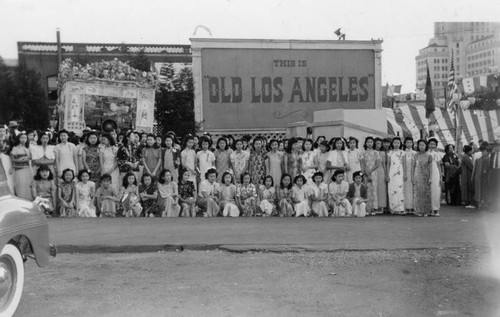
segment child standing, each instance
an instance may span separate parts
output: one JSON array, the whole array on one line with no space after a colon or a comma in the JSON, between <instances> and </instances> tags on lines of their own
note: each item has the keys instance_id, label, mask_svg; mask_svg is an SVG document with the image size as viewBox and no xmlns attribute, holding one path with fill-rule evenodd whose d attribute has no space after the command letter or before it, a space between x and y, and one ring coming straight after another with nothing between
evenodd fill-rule
<instances>
[{"instance_id":1,"label":"child standing","mask_svg":"<svg viewBox=\"0 0 500 317\"><path fill-rule=\"evenodd\" d=\"M116 191L112 185L112 179L111 175L107 174L103 174L100 179L101 185L96 192L96 202L98 209L100 213L100 217L108 217L112 218L116 217L116 205L119 201L118 195Z\"/></svg>"},{"instance_id":2,"label":"child standing","mask_svg":"<svg viewBox=\"0 0 500 317\"><path fill-rule=\"evenodd\" d=\"M310 211L309 190L308 186L305 185L306 181L305 177L302 175L297 175L294 180L294 185L292 189L292 193L291 197L294 204L295 214L296 217L302 216L304 217L308 217Z\"/></svg>"},{"instance_id":3,"label":"child standing","mask_svg":"<svg viewBox=\"0 0 500 317\"><path fill-rule=\"evenodd\" d=\"M224 217L239 217L240 212L236 204L236 187L234 184L232 174L228 172L224 172L222 176L222 180L223 182L220 186L219 194L220 208Z\"/></svg>"},{"instance_id":4,"label":"child standing","mask_svg":"<svg viewBox=\"0 0 500 317\"><path fill-rule=\"evenodd\" d=\"M146 173L141 176L141 184L139 187L139 195L141 199L141 205L143 208L143 213L145 217L155 217L156 203L157 202L158 190L156 185L153 181L152 175Z\"/></svg>"},{"instance_id":5,"label":"child standing","mask_svg":"<svg viewBox=\"0 0 500 317\"><path fill-rule=\"evenodd\" d=\"M352 216L352 207L347 197L349 189L349 185L344 179L345 175L344 171L339 169L335 171L332 177L332 182L329 186L330 200L330 205L333 210L333 216L339 217Z\"/></svg>"},{"instance_id":6,"label":"child standing","mask_svg":"<svg viewBox=\"0 0 500 317\"><path fill-rule=\"evenodd\" d=\"M95 183L90 180L90 176L89 172L85 170L81 170L77 177L79 181L76 185L76 203L78 215L80 217L96 217L96 210L94 205L95 189Z\"/></svg>"},{"instance_id":7,"label":"child standing","mask_svg":"<svg viewBox=\"0 0 500 317\"><path fill-rule=\"evenodd\" d=\"M58 197L60 204L60 208L59 212L61 217L79 217L75 207L76 205L76 189L74 180L74 174L73 170L68 168L62 172L62 180L59 185L58 192Z\"/></svg>"},{"instance_id":8,"label":"child standing","mask_svg":"<svg viewBox=\"0 0 500 317\"><path fill-rule=\"evenodd\" d=\"M34 200L38 197L48 200L41 205L44 211L47 216L54 216L54 206L56 206L56 188L55 184L53 180L53 175L49 167L45 165L41 165L38 169L31 185L31 191Z\"/></svg>"},{"instance_id":9,"label":"child standing","mask_svg":"<svg viewBox=\"0 0 500 317\"><path fill-rule=\"evenodd\" d=\"M291 198L292 190L292 185L291 176L288 174L284 174L281 178L279 188L277 195L278 205L279 217L289 217L293 216L294 212L293 205Z\"/></svg>"},{"instance_id":10,"label":"child standing","mask_svg":"<svg viewBox=\"0 0 500 317\"><path fill-rule=\"evenodd\" d=\"M259 192L259 201L260 199L259 208L263 217L270 216L274 216L276 209L276 205L274 204L275 196L275 191L273 177L269 175L267 175L264 180L264 185L260 185Z\"/></svg>"},{"instance_id":11,"label":"child standing","mask_svg":"<svg viewBox=\"0 0 500 317\"><path fill-rule=\"evenodd\" d=\"M241 183L237 186L236 195L236 202L239 208L244 216L249 217L255 216L256 210L256 204L257 194L255 185L251 183L251 175L247 172L241 175Z\"/></svg>"},{"instance_id":12,"label":"child standing","mask_svg":"<svg viewBox=\"0 0 500 317\"><path fill-rule=\"evenodd\" d=\"M134 172L130 171L125 174L123 178L122 187L119 194L120 200L122 204L123 208L123 215L126 217L139 217L142 210L142 206L140 205L139 192L138 193L137 179Z\"/></svg>"},{"instance_id":13,"label":"child standing","mask_svg":"<svg viewBox=\"0 0 500 317\"><path fill-rule=\"evenodd\" d=\"M352 207L353 211L353 217L365 217L366 215L367 188L363 182L363 176L360 171L356 171L353 176L354 183L350 184L349 187L348 197Z\"/></svg>"},{"instance_id":14,"label":"child standing","mask_svg":"<svg viewBox=\"0 0 500 317\"><path fill-rule=\"evenodd\" d=\"M170 171L165 169L161 171L158 183L159 203L162 208L162 217L178 217L180 212L180 207L178 203L178 188L177 184L173 181L172 176Z\"/></svg>"},{"instance_id":15,"label":"child standing","mask_svg":"<svg viewBox=\"0 0 500 317\"><path fill-rule=\"evenodd\" d=\"M391 214L401 214L405 211L404 198L404 176L403 160L404 152L400 149L402 143L400 137L395 137L392 141L391 146L392 150L387 154L388 160L388 166L387 170L388 176L388 185L389 207Z\"/></svg>"},{"instance_id":16,"label":"child standing","mask_svg":"<svg viewBox=\"0 0 500 317\"><path fill-rule=\"evenodd\" d=\"M315 172L312 178L314 182L310 186L311 190L311 194L310 198L312 202L311 208L313 213L319 217L328 217L328 207L327 203L328 197L328 186L323 181L323 172Z\"/></svg>"}]
</instances>

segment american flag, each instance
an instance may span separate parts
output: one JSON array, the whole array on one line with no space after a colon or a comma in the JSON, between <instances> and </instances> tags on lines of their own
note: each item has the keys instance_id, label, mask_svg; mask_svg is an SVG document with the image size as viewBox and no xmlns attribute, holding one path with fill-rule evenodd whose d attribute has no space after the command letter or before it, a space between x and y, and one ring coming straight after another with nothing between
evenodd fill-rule
<instances>
[{"instance_id":1,"label":"american flag","mask_svg":"<svg viewBox=\"0 0 500 317\"><path fill-rule=\"evenodd\" d=\"M451 114L455 114L457 105L453 98L454 94L456 93L458 89L457 85L455 81L455 73L453 57L453 53L452 53L450 70L449 74L447 87L448 91L447 98L447 104L446 106L448 110Z\"/></svg>"}]
</instances>

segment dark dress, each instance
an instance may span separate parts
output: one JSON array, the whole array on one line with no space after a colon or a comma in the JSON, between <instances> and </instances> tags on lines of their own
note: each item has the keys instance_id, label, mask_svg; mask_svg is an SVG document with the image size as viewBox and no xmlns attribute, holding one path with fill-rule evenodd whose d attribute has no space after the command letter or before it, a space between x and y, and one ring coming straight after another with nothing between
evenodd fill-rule
<instances>
[{"instance_id":1,"label":"dark dress","mask_svg":"<svg viewBox=\"0 0 500 317\"><path fill-rule=\"evenodd\" d=\"M141 199L141 204L143 208L141 215L142 216L148 217L151 213L155 215L156 216L161 216L161 212L157 206L156 202L158 202L154 199L147 199L145 200ZM143 193L144 192L148 195L154 195L157 190L157 188L156 183L153 183L148 186L141 184L139 187L139 193Z\"/></svg>"},{"instance_id":2,"label":"dark dress","mask_svg":"<svg viewBox=\"0 0 500 317\"><path fill-rule=\"evenodd\" d=\"M474 191L472 179L473 165L471 157L465 154L463 154L462 161L460 166L461 170L460 179L461 193L461 197L464 202L468 205L473 201L473 193Z\"/></svg>"},{"instance_id":3,"label":"dark dress","mask_svg":"<svg viewBox=\"0 0 500 317\"><path fill-rule=\"evenodd\" d=\"M453 153L454 154L447 154L443 157L442 161L444 165L445 188L446 198L447 204L452 205L460 205L461 201L460 178L461 169L460 168L460 163L457 155ZM450 164L446 167L446 162Z\"/></svg>"}]
</instances>

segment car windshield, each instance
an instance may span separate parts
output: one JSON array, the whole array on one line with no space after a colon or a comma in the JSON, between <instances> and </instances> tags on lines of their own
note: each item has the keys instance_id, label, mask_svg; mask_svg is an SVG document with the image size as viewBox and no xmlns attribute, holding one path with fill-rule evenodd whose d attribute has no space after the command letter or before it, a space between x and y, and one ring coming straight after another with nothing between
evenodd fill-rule
<instances>
[{"instance_id":1,"label":"car windshield","mask_svg":"<svg viewBox=\"0 0 500 317\"><path fill-rule=\"evenodd\" d=\"M3 166L0 161L0 196L6 195L11 193L7 182L7 177L6 172L3 167Z\"/></svg>"}]
</instances>

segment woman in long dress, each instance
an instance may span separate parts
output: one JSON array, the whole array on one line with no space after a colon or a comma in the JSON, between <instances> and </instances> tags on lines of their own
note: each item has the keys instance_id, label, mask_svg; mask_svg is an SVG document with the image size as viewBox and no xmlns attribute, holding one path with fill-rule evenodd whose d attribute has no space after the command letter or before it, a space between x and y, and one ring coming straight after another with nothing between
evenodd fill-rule
<instances>
[{"instance_id":1,"label":"woman in long dress","mask_svg":"<svg viewBox=\"0 0 500 317\"><path fill-rule=\"evenodd\" d=\"M473 204L472 206L474 189L472 178L473 166L472 158L473 150L472 146L466 145L463 149L462 161L460 166L461 170L460 178L461 182L461 197L465 204L465 208L474 208Z\"/></svg>"},{"instance_id":2,"label":"woman in long dress","mask_svg":"<svg viewBox=\"0 0 500 317\"><path fill-rule=\"evenodd\" d=\"M79 174L77 170L78 154L77 146L68 141L68 131L64 130L59 131L59 144L56 145L54 151L55 155L56 171L59 178L62 177L62 172L66 169L72 169L75 175Z\"/></svg>"},{"instance_id":3,"label":"woman in long dress","mask_svg":"<svg viewBox=\"0 0 500 317\"><path fill-rule=\"evenodd\" d=\"M103 134L101 137L101 142L102 146L100 150L99 157L101 169L101 175L107 174L111 175L112 181L111 186L116 190L114 191L118 193L121 187L120 174L119 172L116 158L118 149L115 145L115 141L113 137L109 134Z\"/></svg>"},{"instance_id":4,"label":"woman in long dress","mask_svg":"<svg viewBox=\"0 0 500 317\"><path fill-rule=\"evenodd\" d=\"M160 146L156 142L155 136L152 134L148 134L146 140L146 145L142 148L141 155L143 166L144 167L143 172L148 174L152 176L154 181L156 181L162 169L162 150ZM177 180L177 178L174 179Z\"/></svg>"},{"instance_id":5,"label":"woman in long dress","mask_svg":"<svg viewBox=\"0 0 500 317\"><path fill-rule=\"evenodd\" d=\"M100 186L101 169L100 158L99 159L100 154L99 141L98 136L96 132L89 132L86 139L86 147L83 148L82 153L82 162L85 169L90 172L90 180L96 184L96 188Z\"/></svg>"},{"instance_id":6,"label":"woman in long dress","mask_svg":"<svg viewBox=\"0 0 500 317\"><path fill-rule=\"evenodd\" d=\"M38 144L30 147L30 151L32 158L32 162L34 173L36 173L37 168L41 166L48 166L53 175L55 175L55 171L54 167L55 161L55 155L54 151L55 147L53 145L49 145L50 137L46 132L42 132L39 136L38 140Z\"/></svg>"},{"instance_id":7,"label":"woman in long dress","mask_svg":"<svg viewBox=\"0 0 500 317\"><path fill-rule=\"evenodd\" d=\"M250 153L249 160L249 172L251 176L253 184L257 187L262 184L266 175L266 168L265 159L266 155L264 150L262 146L263 144L263 139L260 137L255 137L253 144L253 149Z\"/></svg>"},{"instance_id":8,"label":"woman in long dress","mask_svg":"<svg viewBox=\"0 0 500 317\"><path fill-rule=\"evenodd\" d=\"M226 138L222 137L217 140L216 149L214 153L215 155L215 166L218 173L218 177L217 181L220 183L223 183L222 175L226 172L230 171L230 166L231 162L230 159L230 155L232 151L228 146L228 142Z\"/></svg>"},{"instance_id":9,"label":"woman in long dress","mask_svg":"<svg viewBox=\"0 0 500 317\"><path fill-rule=\"evenodd\" d=\"M281 177L283 173L283 153L279 152L278 149L279 145L278 140L274 139L269 142L270 151L267 154L266 159L268 174L273 177L274 184L279 184L281 180Z\"/></svg>"},{"instance_id":10,"label":"woman in long dress","mask_svg":"<svg viewBox=\"0 0 500 317\"><path fill-rule=\"evenodd\" d=\"M414 194L413 181L413 175L412 171L414 163L414 158L416 153L413 149L413 139L410 137L405 137L405 146L403 158L403 169L404 173L403 177L404 183L404 201L405 213L412 213L414 210L414 205L413 198Z\"/></svg>"},{"instance_id":11,"label":"woman in long dress","mask_svg":"<svg viewBox=\"0 0 500 317\"><path fill-rule=\"evenodd\" d=\"M300 156L300 166L302 174L306 177L307 185L312 186L314 182L313 181L313 176L315 172L317 167L315 157L315 152L312 150L313 142L310 138L304 141L303 148L303 152Z\"/></svg>"},{"instance_id":12,"label":"woman in long dress","mask_svg":"<svg viewBox=\"0 0 500 317\"><path fill-rule=\"evenodd\" d=\"M405 211L404 200L404 175L403 162L404 152L400 148L402 144L400 137L395 137L392 141L391 145L392 149L388 154L388 174L389 180L388 185L389 207L391 214L401 214Z\"/></svg>"},{"instance_id":13,"label":"woman in long dress","mask_svg":"<svg viewBox=\"0 0 500 317\"><path fill-rule=\"evenodd\" d=\"M361 164L363 171L367 178L367 205L366 212L369 214L373 214L377 211L378 207L378 197L377 193L378 181L378 174L377 170L379 166L379 156L378 151L373 150L374 142L373 137L369 137L365 138L364 146L365 150L361 158Z\"/></svg>"},{"instance_id":14,"label":"woman in long dress","mask_svg":"<svg viewBox=\"0 0 500 317\"><path fill-rule=\"evenodd\" d=\"M432 164L432 156L427 151L427 142L424 140L420 140L416 142L418 151L415 155L414 159L413 172L414 204L415 214L418 216L426 216L432 213L431 196L431 184L433 171Z\"/></svg>"},{"instance_id":15,"label":"woman in long dress","mask_svg":"<svg viewBox=\"0 0 500 317\"><path fill-rule=\"evenodd\" d=\"M181 164L182 168L188 170L190 173L189 181L193 182L195 186L195 191L197 187L197 178L198 174L196 166L197 166L197 157L196 153L194 149L194 142L195 138L189 135L185 139L183 143L183 149L180 156L181 158Z\"/></svg>"},{"instance_id":16,"label":"woman in long dress","mask_svg":"<svg viewBox=\"0 0 500 317\"><path fill-rule=\"evenodd\" d=\"M347 156L348 166L349 167L346 174L348 183L351 184L354 182L353 178L353 174L358 171L361 171L361 166L360 159L361 157L360 152L358 148L358 143L359 143L358 139L354 137L350 137L348 143L348 147L349 147L346 152Z\"/></svg>"},{"instance_id":17,"label":"woman in long dress","mask_svg":"<svg viewBox=\"0 0 500 317\"><path fill-rule=\"evenodd\" d=\"M378 151L379 157L379 165L377 169L377 182L378 180L377 188L378 214L384 213L388 205L387 202L388 198L387 193L387 154L383 146L383 140L376 138L375 141L375 150Z\"/></svg>"},{"instance_id":18,"label":"woman in long dress","mask_svg":"<svg viewBox=\"0 0 500 317\"><path fill-rule=\"evenodd\" d=\"M141 154L138 149L136 142L136 136L133 132L129 131L126 136L123 140L123 145L118 148L117 157L117 161L121 179L129 172L133 172L136 178L136 179L140 179L140 171L139 164L141 160Z\"/></svg>"},{"instance_id":19,"label":"woman in long dress","mask_svg":"<svg viewBox=\"0 0 500 317\"><path fill-rule=\"evenodd\" d=\"M29 149L29 145L27 135L21 132L17 137L13 147L10 153L12 164L14 168L14 187L16 196L29 200L32 200L32 195L30 185L33 179L33 174L32 169L30 163L31 159L31 155Z\"/></svg>"},{"instance_id":20,"label":"woman in long dress","mask_svg":"<svg viewBox=\"0 0 500 317\"><path fill-rule=\"evenodd\" d=\"M248 166L249 153L243 150L243 140L239 139L235 141L235 150L230 154L231 164L234 175L234 180L237 185L241 182L241 176L247 172Z\"/></svg>"},{"instance_id":21,"label":"woman in long dress","mask_svg":"<svg viewBox=\"0 0 500 317\"><path fill-rule=\"evenodd\" d=\"M474 166L472 176L473 181L474 185L474 201L478 208L481 208L487 203L489 188L488 188L490 176L491 171L490 160L488 153L488 145L482 145L479 149L481 153L481 157L480 157L474 161ZM497 195L499 193L494 193Z\"/></svg>"},{"instance_id":22,"label":"woman in long dress","mask_svg":"<svg viewBox=\"0 0 500 317\"><path fill-rule=\"evenodd\" d=\"M286 153L284 159L285 173L290 174L293 180L300 173L300 164L299 166L300 153L299 155L300 150L298 140L295 138L291 138L288 142Z\"/></svg>"},{"instance_id":23,"label":"woman in long dress","mask_svg":"<svg viewBox=\"0 0 500 317\"><path fill-rule=\"evenodd\" d=\"M175 149L175 143L174 136L167 134L164 141L163 156L163 168L171 171L173 179L176 181L179 179L179 167L181 164L181 160L180 153L179 149Z\"/></svg>"},{"instance_id":24,"label":"woman in long dress","mask_svg":"<svg viewBox=\"0 0 500 317\"><path fill-rule=\"evenodd\" d=\"M432 216L439 216L440 205L441 201L442 163L442 155L436 150L438 142L434 137L428 140L429 155L432 157L432 179L431 190L432 212L433 210Z\"/></svg>"}]
</instances>

